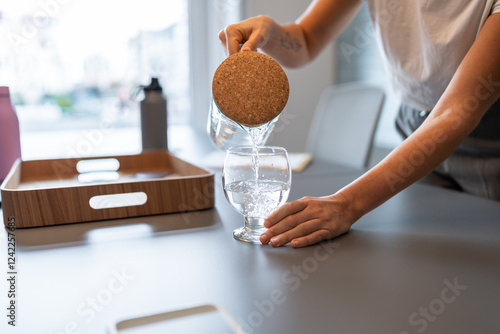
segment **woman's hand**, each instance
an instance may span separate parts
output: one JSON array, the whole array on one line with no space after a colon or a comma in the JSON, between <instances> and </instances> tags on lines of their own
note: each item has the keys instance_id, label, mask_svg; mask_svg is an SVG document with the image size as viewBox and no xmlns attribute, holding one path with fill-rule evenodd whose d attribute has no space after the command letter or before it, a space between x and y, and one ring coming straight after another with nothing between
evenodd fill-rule
<instances>
[{"instance_id":1,"label":"woman's hand","mask_svg":"<svg viewBox=\"0 0 500 334\"><path fill-rule=\"evenodd\" d=\"M241 51L255 51L259 48L264 47L269 40L273 28L276 24L273 19L266 16L257 16L245 20L239 23L227 26L225 29L219 32L219 37L229 56L240 51L240 46L242 43Z\"/></svg>"},{"instance_id":2,"label":"woman's hand","mask_svg":"<svg viewBox=\"0 0 500 334\"><path fill-rule=\"evenodd\" d=\"M349 203L344 197L339 194L318 198L314 197L305 197L301 199L287 203L270 215L265 222L265 227L269 229L261 235L260 240L263 244L271 243L271 245L276 247L291 242L291 246L295 248L311 245L324 240L333 238L347 232L356 220L353 216L353 212L349 208Z\"/></svg>"},{"instance_id":3,"label":"woman's hand","mask_svg":"<svg viewBox=\"0 0 500 334\"><path fill-rule=\"evenodd\" d=\"M260 16L252 17L236 24L229 25L223 30L219 32L219 38L229 56L241 51L255 51L259 49L279 62L282 66L292 68L303 66L319 55L319 54L331 41L335 39L351 20L364 2L357 0L315 0L299 18L293 23L281 25L268 16Z\"/></svg>"}]
</instances>

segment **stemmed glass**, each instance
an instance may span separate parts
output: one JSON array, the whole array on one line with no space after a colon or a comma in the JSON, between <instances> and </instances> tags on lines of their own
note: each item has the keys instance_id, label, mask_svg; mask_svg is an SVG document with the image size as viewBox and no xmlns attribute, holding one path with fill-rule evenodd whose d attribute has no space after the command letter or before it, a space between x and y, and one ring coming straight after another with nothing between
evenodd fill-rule
<instances>
[{"instance_id":1,"label":"stemmed glass","mask_svg":"<svg viewBox=\"0 0 500 334\"><path fill-rule=\"evenodd\" d=\"M233 231L233 237L238 240L253 243L260 243L259 238L261 234L265 232L264 221L272 212L286 202L291 188L291 167L287 152L283 147L259 147L245 146L243 147L232 147L227 149L222 172L222 182L225 195L230 204L240 213L244 216L244 226Z\"/></svg>"}]
</instances>

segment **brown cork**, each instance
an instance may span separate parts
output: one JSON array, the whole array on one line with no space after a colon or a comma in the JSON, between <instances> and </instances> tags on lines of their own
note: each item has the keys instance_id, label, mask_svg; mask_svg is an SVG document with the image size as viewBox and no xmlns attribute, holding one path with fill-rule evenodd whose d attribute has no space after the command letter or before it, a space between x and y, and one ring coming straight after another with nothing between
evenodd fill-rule
<instances>
[{"instance_id":1,"label":"brown cork","mask_svg":"<svg viewBox=\"0 0 500 334\"><path fill-rule=\"evenodd\" d=\"M218 107L226 116L243 125L254 126L267 123L279 115L286 105L289 94L289 84L285 72L275 60L268 56L258 52L248 51L233 54L221 63L214 75L212 86L213 98Z\"/></svg>"}]
</instances>

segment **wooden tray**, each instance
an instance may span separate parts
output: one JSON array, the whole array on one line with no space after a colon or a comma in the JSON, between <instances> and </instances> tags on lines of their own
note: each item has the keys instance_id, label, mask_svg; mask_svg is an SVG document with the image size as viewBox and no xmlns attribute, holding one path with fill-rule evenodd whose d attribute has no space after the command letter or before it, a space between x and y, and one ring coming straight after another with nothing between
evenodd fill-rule
<instances>
[{"instance_id":1,"label":"wooden tray","mask_svg":"<svg viewBox=\"0 0 500 334\"><path fill-rule=\"evenodd\" d=\"M147 151L137 155L90 158L79 158L25 161L17 161L0 187L1 191L4 224L15 219L17 228L34 227L121 218L207 209L214 206L214 176L211 172L188 163L172 155L166 151Z\"/></svg>"}]
</instances>

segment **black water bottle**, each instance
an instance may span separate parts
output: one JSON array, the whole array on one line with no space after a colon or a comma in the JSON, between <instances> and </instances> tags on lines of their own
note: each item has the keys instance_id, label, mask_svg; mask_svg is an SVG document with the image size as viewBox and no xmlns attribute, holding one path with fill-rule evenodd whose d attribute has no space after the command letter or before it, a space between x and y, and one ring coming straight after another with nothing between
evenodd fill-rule
<instances>
[{"instance_id":1,"label":"black water bottle","mask_svg":"<svg viewBox=\"0 0 500 334\"><path fill-rule=\"evenodd\" d=\"M157 78L153 78L149 86L142 86L144 93L144 98L140 103L141 125L142 147L143 150L168 150L167 133L167 101L163 95L163 90Z\"/></svg>"}]
</instances>

